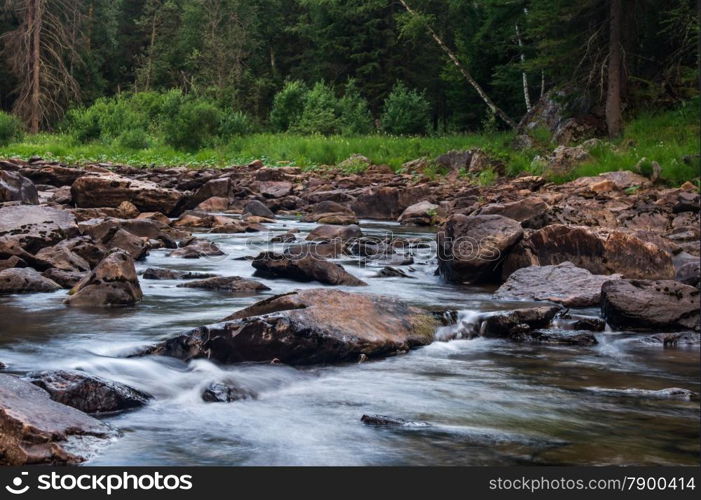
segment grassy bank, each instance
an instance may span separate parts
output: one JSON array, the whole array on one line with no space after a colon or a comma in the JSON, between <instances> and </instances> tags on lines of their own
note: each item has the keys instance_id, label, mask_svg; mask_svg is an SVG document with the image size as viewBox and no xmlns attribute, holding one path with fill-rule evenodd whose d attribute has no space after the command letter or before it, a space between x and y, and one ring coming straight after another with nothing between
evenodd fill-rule
<instances>
[{"instance_id":1,"label":"grassy bank","mask_svg":"<svg viewBox=\"0 0 701 500\"><path fill-rule=\"evenodd\" d=\"M69 163L110 162L140 166L171 166L212 167L243 164L260 158L270 165L293 165L308 168L324 165L336 165L354 154L362 154L376 164L385 164L397 170L406 162L422 157L432 158L451 150L482 148L501 160L511 176L520 173L543 174L543 163L534 160L538 155L545 156L555 146L543 143L534 150L516 151L509 147L514 137L512 133L502 132L489 134L456 135L435 137L399 137L376 135L353 137L331 136L304 136L284 134L258 134L236 137L224 144L190 153L176 150L153 138L150 147L143 149L130 149L116 144L97 141L84 144L65 134L42 134L26 137L21 141L0 147L0 157L17 157L25 159L36 155L60 160ZM579 165L567 175L553 180L562 182L578 177L623 169L647 171L655 160L662 168L662 176L671 186L699 178L699 131L697 105L689 105L667 113L643 115L628 123L624 137L612 143L604 142L591 150L592 159Z\"/></svg>"}]
</instances>

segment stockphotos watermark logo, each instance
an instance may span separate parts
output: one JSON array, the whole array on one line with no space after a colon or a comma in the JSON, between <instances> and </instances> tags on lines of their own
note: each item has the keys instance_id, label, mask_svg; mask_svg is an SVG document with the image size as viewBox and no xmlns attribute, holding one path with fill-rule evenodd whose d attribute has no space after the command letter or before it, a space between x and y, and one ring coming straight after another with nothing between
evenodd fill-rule
<instances>
[{"instance_id":1,"label":"stockphotos watermark logo","mask_svg":"<svg viewBox=\"0 0 701 500\"><path fill-rule=\"evenodd\" d=\"M134 491L187 491L192 489L193 485L191 475L162 474L158 472L143 474L135 474L124 472L117 474L107 474L85 473L78 474L53 472L36 476L36 485L30 485L29 472L21 472L19 476L14 477L9 485L5 486L6 491L14 495L22 495L32 490L56 492L57 491L86 491L103 492L110 496L113 492Z\"/></svg>"}]
</instances>

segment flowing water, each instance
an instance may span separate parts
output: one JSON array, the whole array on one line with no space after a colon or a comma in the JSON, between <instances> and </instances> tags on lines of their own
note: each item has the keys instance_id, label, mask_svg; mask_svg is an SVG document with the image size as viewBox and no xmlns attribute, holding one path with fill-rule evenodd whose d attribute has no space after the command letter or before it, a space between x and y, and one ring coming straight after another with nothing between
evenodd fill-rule
<instances>
[{"instance_id":1,"label":"flowing water","mask_svg":"<svg viewBox=\"0 0 701 500\"><path fill-rule=\"evenodd\" d=\"M273 290L254 297L233 297L217 292L176 287L177 281L141 281L146 300L135 308L106 310L79 310L63 306L64 293L0 297L0 358L14 374L46 369L77 369L130 385L155 396L145 408L104 419L123 433L87 465L500 465L523 464L699 464L699 401L655 397L650 391L673 387L699 392L699 347L667 349L640 341L641 336L610 332L598 334L599 345L592 347L561 347L517 344L483 338L435 343L400 356L367 363L297 369L279 365L257 364L218 366L204 359L188 363L161 357L125 358L135 349L196 326L216 322L238 309L273 294L318 285L279 280L261 280ZM374 278L380 267L362 266L350 259L338 261L371 285L347 290L395 296L417 305L459 309L461 321L469 321L476 313L524 306L491 301L491 289L444 284L434 273L436 267L430 249L417 248L411 278ZM251 262L239 258L256 254L272 234L298 227L302 236L314 226L283 219L270 227L271 233L236 235L199 235L214 240L228 256L193 261L166 257L166 251L155 251L137 268L158 267L252 277ZM210 382L228 380L259 393L258 399L227 403L204 403L199 396ZM401 237L433 241L433 234L390 224L366 222L361 226L368 236L393 232ZM360 420L362 414L381 414L418 422L414 425L384 428L364 425Z\"/></svg>"}]
</instances>

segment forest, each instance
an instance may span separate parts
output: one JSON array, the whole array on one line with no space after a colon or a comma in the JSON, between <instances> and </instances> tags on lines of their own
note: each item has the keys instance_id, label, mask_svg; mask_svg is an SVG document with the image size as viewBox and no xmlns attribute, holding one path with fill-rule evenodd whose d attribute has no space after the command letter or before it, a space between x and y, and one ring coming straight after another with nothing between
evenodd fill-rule
<instances>
[{"instance_id":1,"label":"forest","mask_svg":"<svg viewBox=\"0 0 701 500\"><path fill-rule=\"evenodd\" d=\"M8 0L0 16L0 109L0 146L6 156L50 154L70 160L110 159L135 164L223 164L263 157L305 166L340 162L355 153L398 168L408 160L474 144L508 155L512 172L524 171L535 156L507 148L519 123L543 99L556 100L563 116L583 117L590 136L625 137L647 149L631 160L658 159L646 144L661 133L678 158L694 153L698 102L698 22L695 1L666 2L651 0L481 0ZM552 131L537 128L528 133L547 142ZM688 170L672 173L675 180L689 178Z\"/></svg>"}]
</instances>

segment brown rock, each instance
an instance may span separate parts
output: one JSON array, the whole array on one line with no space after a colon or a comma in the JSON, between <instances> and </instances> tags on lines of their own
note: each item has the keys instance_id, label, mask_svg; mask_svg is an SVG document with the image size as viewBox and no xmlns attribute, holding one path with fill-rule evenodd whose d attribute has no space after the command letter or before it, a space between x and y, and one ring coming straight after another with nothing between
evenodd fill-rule
<instances>
[{"instance_id":1,"label":"brown rock","mask_svg":"<svg viewBox=\"0 0 701 500\"><path fill-rule=\"evenodd\" d=\"M89 414L115 413L140 407L146 404L151 396L125 385L75 371L68 371L60 370L29 373L24 379L48 392L52 400Z\"/></svg>"},{"instance_id":2,"label":"brown rock","mask_svg":"<svg viewBox=\"0 0 701 500\"><path fill-rule=\"evenodd\" d=\"M519 269L509 276L508 280L495 292L495 298L502 300L510 299L523 300L541 300L555 302L568 307L586 307L598 305L601 299L601 288L604 283L613 279L619 279L621 275L594 275L585 269L579 268L568 262L553 266L533 266Z\"/></svg>"},{"instance_id":3,"label":"brown rock","mask_svg":"<svg viewBox=\"0 0 701 500\"><path fill-rule=\"evenodd\" d=\"M0 203L17 201L23 204L28 204L35 205L39 202L37 190L33 182L17 172L9 171L0 169Z\"/></svg>"},{"instance_id":4,"label":"brown rock","mask_svg":"<svg viewBox=\"0 0 701 500\"><path fill-rule=\"evenodd\" d=\"M618 280L605 283L602 288L602 313L607 322L614 328L644 331L660 331L699 330L700 293L698 288L669 280Z\"/></svg>"},{"instance_id":5,"label":"brown rock","mask_svg":"<svg viewBox=\"0 0 701 500\"><path fill-rule=\"evenodd\" d=\"M12 376L0 374L0 445L0 464L14 466L38 464L63 465L81 463L94 454L98 447L106 444L115 433L103 423L73 408L52 401L46 391L28 382Z\"/></svg>"},{"instance_id":6,"label":"brown rock","mask_svg":"<svg viewBox=\"0 0 701 500\"><path fill-rule=\"evenodd\" d=\"M113 174L108 175L91 175L78 178L73 184L71 189L73 200L78 207L84 208L107 207L118 207L124 201L131 201L141 212L159 212L169 215L174 214L184 202L184 194L178 191L161 187L149 181L135 180Z\"/></svg>"},{"instance_id":7,"label":"brown rock","mask_svg":"<svg viewBox=\"0 0 701 500\"><path fill-rule=\"evenodd\" d=\"M65 302L68 306L85 307L109 307L130 306L135 304L143 298L133 260L128 253L121 250L115 250L106 256L96 267L92 272L72 289L69 297Z\"/></svg>"},{"instance_id":8,"label":"brown rock","mask_svg":"<svg viewBox=\"0 0 701 500\"><path fill-rule=\"evenodd\" d=\"M60 285L49 279L44 277L38 272L31 268L11 268L0 271L0 295L5 294L31 293L46 292L53 292L61 289Z\"/></svg>"},{"instance_id":9,"label":"brown rock","mask_svg":"<svg viewBox=\"0 0 701 500\"><path fill-rule=\"evenodd\" d=\"M290 293L265 300L238 312L221 323L207 327L201 327L169 340L151 349L149 353L170 356L186 360L204 357L223 363L278 360L283 363L295 365L356 361L362 356L376 358L404 351L432 342L438 322L432 314L395 300L373 295L357 294L325 289L313 289Z\"/></svg>"},{"instance_id":10,"label":"brown rock","mask_svg":"<svg viewBox=\"0 0 701 500\"><path fill-rule=\"evenodd\" d=\"M325 241L329 242L334 241L346 242L356 238L362 237L362 232L359 226L354 224L349 226L323 225L317 227L309 233L306 239L308 241Z\"/></svg>"},{"instance_id":11,"label":"brown rock","mask_svg":"<svg viewBox=\"0 0 701 500\"><path fill-rule=\"evenodd\" d=\"M474 216L454 215L448 220L443 229L437 234L439 272L443 278L453 282L476 283L494 280L501 262L510 249L523 237L523 230L517 221L498 215L480 215Z\"/></svg>"},{"instance_id":12,"label":"brown rock","mask_svg":"<svg viewBox=\"0 0 701 500\"><path fill-rule=\"evenodd\" d=\"M251 262L256 271L255 276L274 278L285 278L302 282L316 281L330 285L361 286L366 286L367 284L347 272L341 265L333 263L321 258L309 255L300 257L292 257L288 255L271 252L263 252Z\"/></svg>"},{"instance_id":13,"label":"brown rock","mask_svg":"<svg viewBox=\"0 0 701 500\"><path fill-rule=\"evenodd\" d=\"M632 235L618 231L596 232L588 228L575 226L551 225L527 235L512 251L504 264L503 277L507 277L514 271L523 267L553 265L569 262L594 274L620 274L626 278L674 278L674 267L670 255L652 243L643 241Z\"/></svg>"},{"instance_id":14,"label":"brown rock","mask_svg":"<svg viewBox=\"0 0 701 500\"><path fill-rule=\"evenodd\" d=\"M263 291L271 290L267 286L257 281L236 276L230 277L213 277L201 280L190 281L177 286L183 288L197 288L201 289L221 291L233 294L254 294Z\"/></svg>"}]
</instances>

